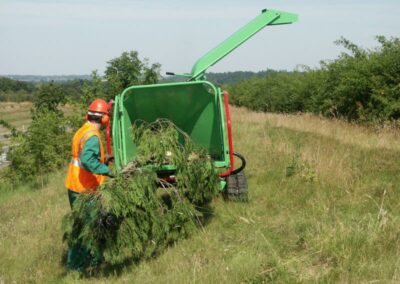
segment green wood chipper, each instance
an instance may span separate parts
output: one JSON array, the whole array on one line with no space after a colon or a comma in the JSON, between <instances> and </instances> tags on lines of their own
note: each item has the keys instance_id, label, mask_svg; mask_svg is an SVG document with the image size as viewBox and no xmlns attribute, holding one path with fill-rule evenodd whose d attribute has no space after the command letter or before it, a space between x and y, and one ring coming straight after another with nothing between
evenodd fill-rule
<instances>
[{"instance_id":1,"label":"green wood chipper","mask_svg":"<svg viewBox=\"0 0 400 284\"><path fill-rule=\"evenodd\" d=\"M202 57L195 63L190 74L175 75L186 78L181 82L134 86L128 87L120 94L116 96L113 105L112 134L112 148L115 159L115 164L117 172L121 171L125 166L135 158L136 150L135 142L132 138L132 125L137 121L153 122L159 118L171 120L175 125L188 134L193 142L206 149L213 161L216 168L220 170L221 189L230 194L241 194L247 192L247 187L243 171L245 164L245 158L234 151L232 137L231 122L228 101L228 93L212 83L206 80L205 71L219 61L266 26L288 24L297 21L297 14L265 9L262 13ZM174 176L174 165L165 165L160 169L160 173L167 174L172 180ZM108 131L107 141L108 151L111 152L110 131ZM235 155L241 160L241 165L235 168ZM167 72L167 76L176 74Z\"/></svg>"}]
</instances>

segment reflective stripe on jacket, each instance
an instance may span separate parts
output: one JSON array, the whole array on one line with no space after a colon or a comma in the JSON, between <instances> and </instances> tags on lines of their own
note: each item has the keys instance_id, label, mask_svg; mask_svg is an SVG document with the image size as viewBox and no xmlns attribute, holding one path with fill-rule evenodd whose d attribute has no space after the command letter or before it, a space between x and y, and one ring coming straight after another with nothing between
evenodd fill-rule
<instances>
[{"instance_id":1,"label":"reflective stripe on jacket","mask_svg":"<svg viewBox=\"0 0 400 284\"><path fill-rule=\"evenodd\" d=\"M72 157L71 161L69 165L65 186L69 189L76 192L86 192L95 191L98 186L102 184L105 180L105 176L101 175L98 175L84 169L79 158L85 144L88 139L93 136L97 136L99 140L100 150L100 162L104 164L104 152L99 131L97 129L92 123L86 122L75 134L73 138L72 145Z\"/></svg>"}]
</instances>

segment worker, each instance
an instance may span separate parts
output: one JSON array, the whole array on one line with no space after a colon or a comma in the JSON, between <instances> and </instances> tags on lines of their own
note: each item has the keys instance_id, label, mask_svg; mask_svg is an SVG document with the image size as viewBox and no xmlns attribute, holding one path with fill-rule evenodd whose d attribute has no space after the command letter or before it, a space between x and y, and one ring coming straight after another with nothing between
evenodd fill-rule
<instances>
[{"instance_id":1,"label":"worker","mask_svg":"<svg viewBox=\"0 0 400 284\"><path fill-rule=\"evenodd\" d=\"M104 182L107 176L111 176L108 164L112 157L106 158L104 152L100 134L101 127L109 122L109 111L108 104L102 99L96 99L90 105L86 117L86 121L80 129L74 134L72 142L72 158L68 168L68 172L65 184L67 188L69 202L72 210L75 199L81 194L89 194L95 192L97 188ZM76 244L68 248L67 264L67 268L71 270L77 270L82 272L89 256L87 250L83 248L80 244Z\"/></svg>"}]
</instances>

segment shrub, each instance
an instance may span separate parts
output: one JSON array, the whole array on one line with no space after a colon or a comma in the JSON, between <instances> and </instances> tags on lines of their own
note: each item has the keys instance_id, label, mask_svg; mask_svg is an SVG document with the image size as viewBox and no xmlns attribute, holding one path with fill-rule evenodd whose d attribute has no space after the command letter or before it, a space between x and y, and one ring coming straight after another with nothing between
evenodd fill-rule
<instances>
[{"instance_id":1,"label":"shrub","mask_svg":"<svg viewBox=\"0 0 400 284\"><path fill-rule=\"evenodd\" d=\"M310 112L330 117L340 117L348 120L378 122L400 119L400 39L396 38L388 39L379 35L377 39L380 46L372 50L365 50L346 39L342 38L335 43L345 47L348 53L342 53L336 60L321 62L321 68L314 70L307 68L303 71L269 73L264 79L256 78L227 86L232 96L232 103L258 111L279 112L289 113L294 112Z\"/></svg>"}]
</instances>

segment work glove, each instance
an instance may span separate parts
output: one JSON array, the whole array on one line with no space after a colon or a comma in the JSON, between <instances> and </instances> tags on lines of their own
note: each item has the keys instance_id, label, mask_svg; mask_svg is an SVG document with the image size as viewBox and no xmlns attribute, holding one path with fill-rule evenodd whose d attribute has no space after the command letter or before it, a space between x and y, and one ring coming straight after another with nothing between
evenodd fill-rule
<instances>
[{"instance_id":1,"label":"work glove","mask_svg":"<svg viewBox=\"0 0 400 284\"><path fill-rule=\"evenodd\" d=\"M104 164L106 164L108 166L110 162L114 161L114 156L110 156L106 155L105 157L105 161Z\"/></svg>"}]
</instances>

